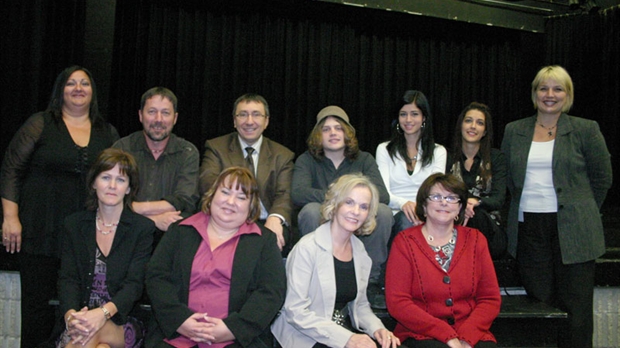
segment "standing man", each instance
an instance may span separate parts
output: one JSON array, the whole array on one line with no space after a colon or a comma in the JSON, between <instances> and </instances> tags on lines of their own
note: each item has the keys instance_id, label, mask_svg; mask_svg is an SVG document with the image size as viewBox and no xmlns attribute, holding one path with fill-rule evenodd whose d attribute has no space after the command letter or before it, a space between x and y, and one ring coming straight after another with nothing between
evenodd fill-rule
<instances>
[{"instance_id":1,"label":"standing man","mask_svg":"<svg viewBox=\"0 0 620 348\"><path fill-rule=\"evenodd\" d=\"M246 166L254 173L259 187L261 212L260 220L265 226L276 234L278 246L282 250L286 244L291 242L291 235L289 227L292 210L290 196L291 182L292 178L294 153L287 148L261 135L269 124L270 116L268 103L262 96L255 94L244 94L235 101L233 109L233 124L237 131L205 142L205 151L200 170L200 191L203 195L210 187L222 170L232 166Z\"/></svg>"},{"instance_id":2,"label":"standing man","mask_svg":"<svg viewBox=\"0 0 620 348\"><path fill-rule=\"evenodd\" d=\"M298 216L299 226L302 236L317 229L321 221L320 206L331 183L344 174L360 173L368 177L378 189L380 202L376 218L377 225L374 231L370 235L359 237L372 260L372 265L368 289L368 298L372 307L381 309L385 307L385 298L381 290L383 281L381 271L387 259L388 252L387 247L394 219L391 210L387 205L389 201L389 195L382 179L375 160L371 154L359 150L354 128L350 125L348 116L343 109L337 106L327 106L317 114L317 122L308 139L309 149L296 160L292 184L292 200L294 204L302 208Z\"/></svg>"},{"instance_id":3,"label":"standing man","mask_svg":"<svg viewBox=\"0 0 620 348\"><path fill-rule=\"evenodd\" d=\"M173 134L172 130L177 121L177 98L173 92L163 87L154 87L145 92L142 97L139 113L139 119L143 126L143 130L134 133L117 141L113 146L128 152L134 156L139 167L140 187L136 200L132 205L134 211L153 220L160 231L159 235L155 237L156 244L163 232L168 230L169 225L193 213L199 200L198 187L199 154L197 148L191 143Z\"/></svg>"}]
</instances>

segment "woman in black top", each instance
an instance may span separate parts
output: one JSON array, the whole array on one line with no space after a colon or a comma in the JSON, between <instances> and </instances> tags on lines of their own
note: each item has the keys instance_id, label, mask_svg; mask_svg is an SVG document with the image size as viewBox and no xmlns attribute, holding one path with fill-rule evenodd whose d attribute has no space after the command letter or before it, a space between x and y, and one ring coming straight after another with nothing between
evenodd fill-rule
<instances>
[{"instance_id":1,"label":"woman in black top","mask_svg":"<svg viewBox=\"0 0 620 348\"><path fill-rule=\"evenodd\" d=\"M0 175L0 191L4 218L2 226L3 243L8 253L20 252L21 303L22 319L21 346L27 348L35 347L41 342L49 339L55 319L54 309L48 301L56 297L57 272L60 266L60 249L61 241L58 235L63 229L63 219L72 213L83 210L86 196L85 179L88 169L99 153L113 144L119 137L116 129L103 120L98 110L96 86L91 74L87 69L73 65L61 72L56 80L47 110L30 116L10 142L5 154Z\"/></svg>"},{"instance_id":2,"label":"woman in black top","mask_svg":"<svg viewBox=\"0 0 620 348\"><path fill-rule=\"evenodd\" d=\"M452 154L448 159L446 167L446 173L450 173L461 179L466 185L469 190L464 225L478 229L488 238L491 255L495 258L499 258L505 253L506 239L493 234L498 233L506 234L499 228L500 218L500 210L505 202L506 182L506 163L503 153L499 150L492 147L493 130L492 119L489 107L482 103L472 102L459 115L455 128ZM498 246L492 242L495 238L503 240Z\"/></svg>"}]
</instances>

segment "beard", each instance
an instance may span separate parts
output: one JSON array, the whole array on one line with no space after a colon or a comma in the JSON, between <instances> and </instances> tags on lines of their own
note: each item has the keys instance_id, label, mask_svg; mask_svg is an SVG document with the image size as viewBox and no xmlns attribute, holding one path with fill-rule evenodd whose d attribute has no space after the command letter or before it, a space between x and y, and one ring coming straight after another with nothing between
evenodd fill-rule
<instances>
[{"instance_id":1,"label":"beard","mask_svg":"<svg viewBox=\"0 0 620 348\"><path fill-rule=\"evenodd\" d=\"M160 141L164 140L169 137L170 134L170 130L168 129L161 128L161 125L157 124L153 124L155 125L151 125L148 129L145 129L145 132L149 139L153 140L154 141Z\"/></svg>"}]
</instances>

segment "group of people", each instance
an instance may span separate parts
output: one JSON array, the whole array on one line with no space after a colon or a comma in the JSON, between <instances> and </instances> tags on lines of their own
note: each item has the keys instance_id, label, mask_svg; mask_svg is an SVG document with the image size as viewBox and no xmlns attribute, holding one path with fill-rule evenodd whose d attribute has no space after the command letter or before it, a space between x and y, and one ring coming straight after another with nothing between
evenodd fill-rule
<instances>
[{"instance_id":1,"label":"group of people","mask_svg":"<svg viewBox=\"0 0 620 348\"><path fill-rule=\"evenodd\" d=\"M599 211L612 181L610 156L596 122L568 115L574 96L572 80L562 66L543 67L532 83L531 95L536 115L507 124L501 150L493 148L493 129L490 107L473 101L458 116L451 155L433 139L433 119L427 98L421 91L406 91L392 109L392 139L377 146L376 157L359 149L354 127L344 109L334 105L321 109L308 139L308 150L295 159L294 152L263 135L271 118L267 101L258 94L245 94L234 101L232 117L235 132L205 142L202 160L196 146L171 132L178 118L176 97L171 90L159 86L144 92L138 113L143 129L120 139L117 131L99 115L95 82L87 69L77 66L65 69L56 80L48 109L30 116L7 147L0 176L3 213L2 240L7 252L19 252L22 290L22 347L270 347L274 336L281 347L497 347L490 328L500 309L501 298L492 260L508 251L517 258L522 282L529 295L567 311L569 318L558 343L562 347L591 347L594 260L606 251ZM143 324L133 310L145 290L152 306L152 322ZM371 308L386 308L397 323L394 333L386 329ZM507 221L500 220L507 188L511 197ZM296 225L302 238L294 244L293 232ZM59 298L58 314L48 301ZM294 209L300 209L294 224Z\"/></svg>"}]
</instances>

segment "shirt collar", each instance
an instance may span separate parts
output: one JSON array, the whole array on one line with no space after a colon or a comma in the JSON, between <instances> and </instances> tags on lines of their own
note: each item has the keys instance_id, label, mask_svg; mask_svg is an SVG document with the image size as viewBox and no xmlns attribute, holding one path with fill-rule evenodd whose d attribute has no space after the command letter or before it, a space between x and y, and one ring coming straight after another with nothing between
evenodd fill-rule
<instances>
[{"instance_id":1,"label":"shirt collar","mask_svg":"<svg viewBox=\"0 0 620 348\"><path fill-rule=\"evenodd\" d=\"M181 221L179 225L191 226L195 228L203 238L203 239L208 238L207 233L207 227L209 223L210 216L202 212L199 212ZM246 222L241 225L235 235L254 234L262 235L260 228L255 222Z\"/></svg>"},{"instance_id":2,"label":"shirt collar","mask_svg":"<svg viewBox=\"0 0 620 348\"><path fill-rule=\"evenodd\" d=\"M254 148L255 152L257 155L259 154L263 139L263 138L262 134L257 141L252 145L249 145L244 141L242 139L239 135L238 138L240 145L244 153L244 158L247 153L245 149L246 147L250 147Z\"/></svg>"}]
</instances>

